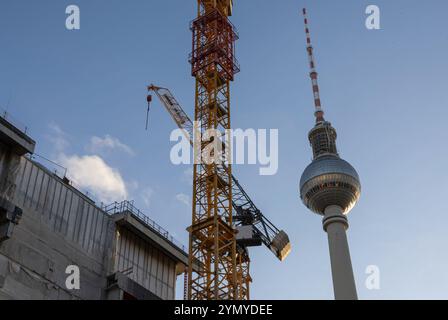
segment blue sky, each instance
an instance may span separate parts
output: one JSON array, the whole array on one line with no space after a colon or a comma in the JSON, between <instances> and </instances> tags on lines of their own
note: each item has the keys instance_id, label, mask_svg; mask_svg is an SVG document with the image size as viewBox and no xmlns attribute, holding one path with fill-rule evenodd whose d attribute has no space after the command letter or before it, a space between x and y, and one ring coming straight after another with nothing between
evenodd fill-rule
<instances>
[{"instance_id":1,"label":"blue sky","mask_svg":"<svg viewBox=\"0 0 448 320\"><path fill-rule=\"evenodd\" d=\"M313 105L300 7L307 5L320 80L322 101L327 117L338 131L338 145L341 156L353 164L362 179L363 193L359 203L349 216L351 227L348 234L360 299L448 299L448 258L446 226L448 222L447 179L448 133L446 129L448 29L446 25L447 2L443 0L419 1L415 0L375 1L283 0L275 3L265 0L236 1L233 22L241 33L236 52L242 69L232 86L232 123L234 128L279 128L280 143L278 175L258 176L258 166L235 166L235 174L258 206L278 227L287 230L294 250L282 264L265 248L252 249L252 299L333 299L327 240L319 217L308 212L298 198L298 180L312 158L306 135L313 124ZM187 60L191 47L191 34L188 27L196 12L195 1L46 0L42 1L2 0L0 6L0 104L30 128L30 133L38 142L37 153L58 160L89 159L116 178L121 177L127 195L152 218L172 232L180 241L187 243L186 227L191 223L191 208L175 198L179 195L192 195L187 166L172 166L169 157L171 146L169 135L175 125L157 101L150 113L150 130L145 132L145 85L152 82L171 88L188 113L193 116L194 83ZM365 9L371 3L381 8L381 30L371 32L364 27ZM65 30L65 7L75 3L81 8L81 31ZM364 286L367 265L377 265L381 272L381 290L371 291Z\"/></svg>"}]
</instances>

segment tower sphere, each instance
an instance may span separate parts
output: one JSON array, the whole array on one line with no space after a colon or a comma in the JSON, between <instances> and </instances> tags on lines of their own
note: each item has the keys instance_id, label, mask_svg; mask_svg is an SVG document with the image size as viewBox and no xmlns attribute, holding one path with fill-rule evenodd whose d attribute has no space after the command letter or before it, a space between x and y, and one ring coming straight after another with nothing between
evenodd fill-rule
<instances>
[{"instance_id":1,"label":"tower sphere","mask_svg":"<svg viewBox=\"0 0 448 320\"><path fill-rule=\"evenodd\" d=\"M325 209L330 206L336 205L342 208L344 214L348 214L360 197L361 189L360 179L355 169L346 161L333 154L327 154L318 157L307 167L302 175L300 182L300 196L303 202L309 209L318 214L325 215Z\"/></svg>"}]
</instances>

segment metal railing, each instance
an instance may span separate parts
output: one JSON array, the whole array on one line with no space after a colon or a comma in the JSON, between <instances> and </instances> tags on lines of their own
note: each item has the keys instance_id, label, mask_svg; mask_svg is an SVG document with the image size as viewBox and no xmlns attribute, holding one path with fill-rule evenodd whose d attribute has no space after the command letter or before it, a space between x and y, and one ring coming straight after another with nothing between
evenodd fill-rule
<instances>
[{"instance_id":1,"label":"metal railing","mask_svg":"<svg viewBox=\"0 0 448 320\"><path fill-rule=\"evenodd\" d=\"M51 173L56 177L62 180L65 184L70 186L93 203L98 206L99 202L101 210L104 206L104 203L92 192L82 187L74 181L69 179L67 175L68 169L56 162L44 156L35 153L25 155L25 157L34 163L39 165L47 170Z\"/></svg>"},{"instance_id":2,"label":"metal railing","mask_svg":"<svg viewBox=\"0 0 448 320\"><path fill-rule=\"evenodd\" d=\"M12 116L8 111L0 107L0 117L2 118L27 135L29 131L29 128L25 125Z\"/></svg>"},{"instance_id":3,"label":"metal railing","mask_svg":"<svg viewBox=\"0 0 448 320\"><path fill-rule=\"evenodd\" d=\"M120 202L115 202L102 208L108 215L112 215L121 213L125 213L129 212L135 217L158 234L170 242L176 247L182 251L187 253L186 247L181 243L170 235L169 232L159 225L154 221L147 216L140 210L136 208L133 201L124 201Z\"/></svg>"}]
</instances>

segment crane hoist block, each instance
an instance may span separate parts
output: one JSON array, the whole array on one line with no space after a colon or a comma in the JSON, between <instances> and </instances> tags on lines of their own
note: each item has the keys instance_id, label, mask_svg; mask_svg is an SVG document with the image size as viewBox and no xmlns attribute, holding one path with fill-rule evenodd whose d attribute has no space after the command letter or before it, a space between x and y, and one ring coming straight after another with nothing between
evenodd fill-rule
<instances>
[{"instance_id":1,"label":"crane hoist block","mask_svg":"<svg viewBox=\"0 0 448 320\"><path fill-rule=\"evenodd\" d=\"M236 227L238 234L237 232L236 238L237 244L238 244L244 247L254 247L263 245L261 237L257 235L254 231L253 225L241 225L243 226L238 226Z\"/></svg>"}]
</instances>

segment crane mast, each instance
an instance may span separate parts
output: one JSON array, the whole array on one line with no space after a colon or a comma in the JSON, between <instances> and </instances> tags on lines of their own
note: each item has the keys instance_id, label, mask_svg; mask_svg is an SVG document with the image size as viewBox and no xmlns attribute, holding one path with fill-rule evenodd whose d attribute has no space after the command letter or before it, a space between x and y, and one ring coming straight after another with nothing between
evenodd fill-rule
<instances>
[{"instance_id":1,"label":"crane mast","mask_svg":"<svg viewBox=\"0 0 448 320\"><path fill-rule=\"evenodd\" d=\"M217 142L211 138L207 140L203 139L195 143L195 154L200 153L200 163L193 166L193 192L192 225L188 228L189 238L188 300L204 300L241 299L237 267L236 232L233 227L232 198L232 176L231 165L223 165L230 159L227 150L220 150L220 154L207 154L212 144ZM195 121L200 124L198 129L203 137L212 130L225 137L225 131L231 129L230 112L230 82L234 80L234 76L239 70L234 54L235 42L238 37L233 26L228 19L232 12L232 0L198 0L198 16L191 24L193 50L189 58L192 68L192 76L196 78L195 97ZM202 268L196 271L192 267L197 261ZM215 159L219 157L223 161L210 161L209 157Z\"/></svg>"}]
</instances>

